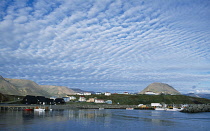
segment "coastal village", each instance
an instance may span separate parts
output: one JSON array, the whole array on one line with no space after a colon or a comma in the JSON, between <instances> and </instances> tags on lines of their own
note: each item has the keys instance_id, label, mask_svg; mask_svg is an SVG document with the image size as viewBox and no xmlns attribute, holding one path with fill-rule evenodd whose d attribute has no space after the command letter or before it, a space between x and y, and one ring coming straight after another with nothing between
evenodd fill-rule
<instances>
[{"instance_id":1,"label":"coastal village","mask_svg":"<svg viewBox=\"0 0 210 131\"><path fill-rule=\"evenodd\" d=\"M0 76L0 99L1 103L5 103L0 105L1 109L15 109L22 110L20 109L29 110L46 110L39 107L44 106L50 109L70 108L93 109L124 109L131 110L135 109L150 110L158 110L177 111L181 111L193 104L197 106L197 105L204 104L204 107L199 109L209 111L210 107L205 105L209 103L210 103L209 99L194 97L183 95L171 86L167 84L163 83L157 83L157 82L150 84L140 92L134 93L125 92L121 93L102 92L98 92L78 90L73 90L67 87L61 86L39 85L34 82L29 80L4 78ZM10 104L7 106L5 105ZM12 105L15 104L16 106Z\"/></svg>"}]
</instances>

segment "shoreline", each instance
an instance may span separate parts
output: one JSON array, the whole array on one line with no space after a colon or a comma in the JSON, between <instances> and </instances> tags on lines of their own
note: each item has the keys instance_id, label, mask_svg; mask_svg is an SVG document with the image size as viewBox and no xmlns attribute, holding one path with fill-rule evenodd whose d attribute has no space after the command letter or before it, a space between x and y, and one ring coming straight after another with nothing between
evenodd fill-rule
<instances>
[{"instance_id":1,"label":"shoreline","mask_svg":"<svg viewBox=\"0 0 210 131\"><path fill-rule=\"evenodd\" d=\"M136 105L104 105L106 104L100 105L102 104L94 105L85 105L87 104L83 105L79 104L56 105L32 105L16 104L0 104L0 110L20 110L29 109L42 108L55 110L66 109L127 109L125 108L129 109L133 109L146 110L153 110L155 109L151 107L141 108Z\"/></svg>"},{"instance_id":2,"label":"shoreline","mask_svg":"<svg viewBox=\"0 0 210 131\"><path fill-rule=\"evenodd\" d=\"M83 104L75 104L57 105L34 105L16 104L0 104L0 111L3 110L18 110L18 111L26 109L33 109L42 108L48 110L50 109L55 110L75 109L117 109L140 110L155 110L155 108L150 106L145 107L143 108L139 107L136 105L118 105L98 104L94 105L88 104L81 105ZM181 112L186 113L191 113L206 112L210 112L210 104L190 104L190 105L184 108Z\"/></svg>"}]
</instances>

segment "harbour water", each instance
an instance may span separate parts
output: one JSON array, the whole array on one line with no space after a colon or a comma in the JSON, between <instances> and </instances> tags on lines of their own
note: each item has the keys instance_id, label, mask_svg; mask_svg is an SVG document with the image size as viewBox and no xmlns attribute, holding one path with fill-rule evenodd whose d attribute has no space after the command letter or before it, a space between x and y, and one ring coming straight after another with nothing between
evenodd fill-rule
<instances>
[{"instance_id":1,"label":"harbour water","mask_svg":"<svg viewBox=\"0 0 210 131\"><path fill-rule=\"evenodd\" d=\"M196 113L185 113L170 111L141 110L110 109L99 110L97 109L71 109L67 110L58 110L41 112L29 111L0 111L0 131L38 131L36 130L44 131L104 131L132 131L137 130L152 131L166 131L170 130L179 131L187 131L185 130L194 131L206 131L210 130L210 112Z\"/></svg>"}]
</instances>

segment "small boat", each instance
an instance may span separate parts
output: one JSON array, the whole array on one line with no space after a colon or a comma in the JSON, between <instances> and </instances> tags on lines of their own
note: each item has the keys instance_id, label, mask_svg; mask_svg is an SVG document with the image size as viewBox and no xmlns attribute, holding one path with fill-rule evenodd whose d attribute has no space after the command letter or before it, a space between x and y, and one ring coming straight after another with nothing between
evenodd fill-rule
<instances>
[{"instance_id":1,"label":"small boat","mask_svg":"<svg viewBox=\"0 0 210 131\"><path fill-rule=\"evenodd\" d=\"M24 111L33 111L33 109L24 109Z\"/></svg>"},{"instance_id":2,"label":"small boat","mask_svg":"<svg viewBox=\"0 0 210 131\"><path fill-rule=\"evenodd\" d=\"M182 111L184 109L182 108L177 108L173 107L175 108L167 108L166 111Z\"/></svg>"},{"instance_id":3,"label":"small boat","mask_svg":"<svg viewBox=\"0 0 210 131\"><path fill-rule=\"evenodd\" d=\"M126 108L126 110L134 110L134 108Z\"/></svg>"},{"instance_id":4,"label":"small boat","mask_svg":"<svg viewBox=\"0 0 210 131\"><path fill-rule=\"evenodd\" d=\"M165 111L167 109L158 107L156 108L155 109L155 110L159 110L163 111L164 110Z\"/></svg>"},{"instance_id":5,"label":"small boat","mask_svg":"<svg viewBox=\"0 0 210 131\"><path fill-rule=\"evenodd\" d=\"M45 111L45 109L39 108L38 109L34 109L34 111Z\"/></svg>"}]
</instances>

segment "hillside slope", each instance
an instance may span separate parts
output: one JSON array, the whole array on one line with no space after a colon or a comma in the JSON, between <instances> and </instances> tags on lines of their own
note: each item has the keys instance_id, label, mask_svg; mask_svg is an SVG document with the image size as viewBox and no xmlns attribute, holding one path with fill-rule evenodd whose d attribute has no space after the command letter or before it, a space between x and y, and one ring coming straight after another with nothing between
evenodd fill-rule
<instances>
[{"instance_id":1,"label":"hillside slope","mask_svg":"<svg viewBox=\"0 0 210 131\"><path fill-rule=\"evenodd\" d=\"M163 83L153 83L149 85L145 88L145 89L140 92L139 94L144 94L149 91L151 91L155 93L161 93L168 94L177 95L181 95L181 93L176 90L171 86L167 84Z\"/></svg>"},{"instance_id":2,"label":"hillside slope","mask_svg":"<svg viewBox=\"0 0 210 131\"><path fill-rule=\"evenodd\" d=\"M68 95L74 95L76 92L69 88L64 86L59 86L45 85L41 85L39 86L43 88L42 89L49 93L50 94L52 95L50 96L62 97Z\"/></svg>"},{"instance_id":3,"label":"hillside slope","mask_svg":"<svg viewBox=\"0 0 210 131\"><path fill-rule=\"evenodd\" d=\"M6 80L1 76L0 77L0 93L4 94L13 95L21 95L21 92L20 94L17 87L16 87Z\"/></svg>"},{"instance_id":4,"label":"hillside slope","mask_svg":"<svg viewBox=\"0 0 210 131\"><path fill-rule=\"evenodd\" d=\"M39 85L34 82L30 80L18 79L13 79L5 78L6 81L15 87L16 90L17 88L16 92L6 91L8 92L2 92L0 93L6 94L19 95L23 96L28 95L43 96L47 96L47 97L51 96L51 95L42 89ZM6 88L8 89L8 85ZM2 84L1 82L0 86Z\"/></svg>"}]
</instances>

